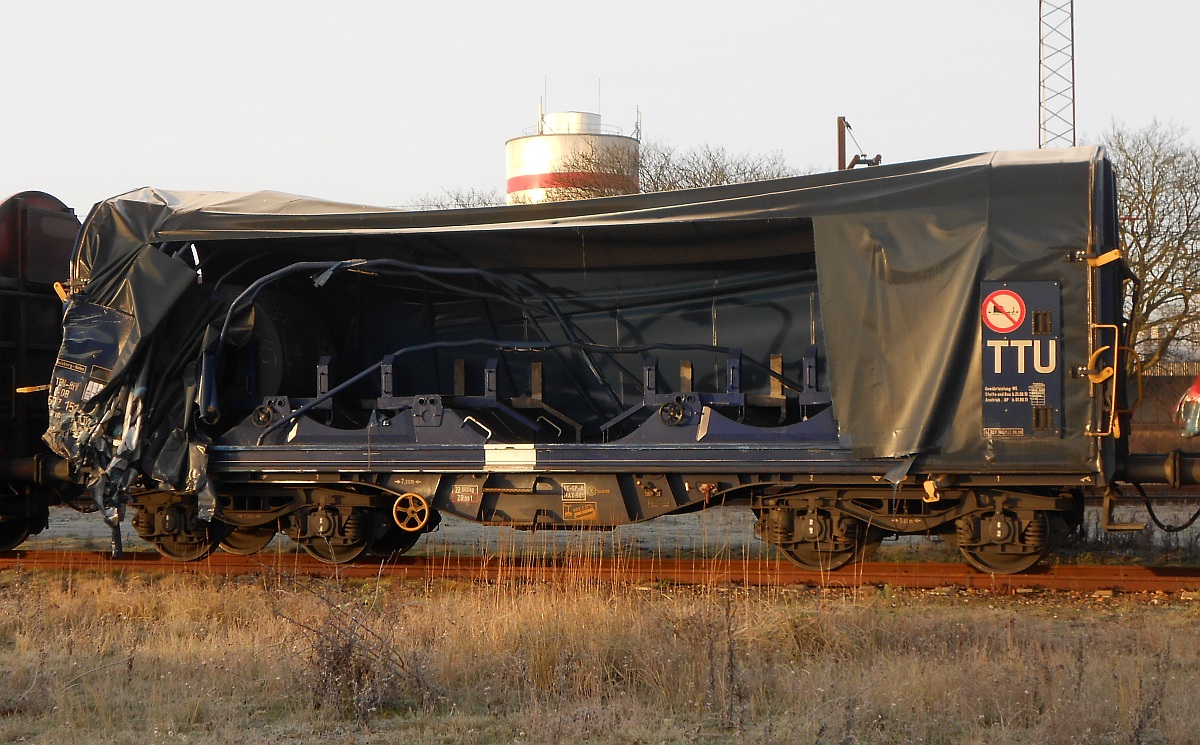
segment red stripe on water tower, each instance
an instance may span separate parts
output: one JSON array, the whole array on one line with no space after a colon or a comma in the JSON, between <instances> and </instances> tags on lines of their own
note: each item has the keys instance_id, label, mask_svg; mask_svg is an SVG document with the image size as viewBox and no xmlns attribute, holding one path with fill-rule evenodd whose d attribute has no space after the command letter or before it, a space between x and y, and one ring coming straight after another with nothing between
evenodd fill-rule
<instances>
[{"instance_id":1,"label":"red stripe on water tower","mask_svg":"<svg viewBox=\"0 0 1200 745\"><path fill-rule=\"evenodd\" d=\"M507 192L512 193L532 189L571 188L605 188L636 192L638 185L636 177L620 174L588 172L554 172L550 173L529 174L510 177L507 181Z\"/></svg>"}]
</instances>

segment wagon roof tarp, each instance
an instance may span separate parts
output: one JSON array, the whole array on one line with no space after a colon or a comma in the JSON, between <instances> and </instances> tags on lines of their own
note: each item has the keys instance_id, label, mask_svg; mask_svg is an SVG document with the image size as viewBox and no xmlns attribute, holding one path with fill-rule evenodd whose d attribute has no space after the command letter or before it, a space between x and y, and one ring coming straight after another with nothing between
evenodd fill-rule
<instances>
[{"instance_id":1,"label":"wagon roof tarp","mask_svg":"<svg viewBox=\"0 0 1200 745\"><path fill-rule=\"evenodd\" d=\"M72 278L87 284L70 302L66 332L71 335L70 308L83 302L125 314L132 320L113 377L132 374L124 368L196 277L195 269L159 250L160 243L224 240L433 233L444 244L488 242L508 251L524 240L575 245L593 236L616 236L648 247L698 234L721 235L735 251L738 231L796 219L812 219L833 404L844 442L864 457L895 457L930 451L975 453L980 439L978 291L981 279L1054 278L1064 250L1089 248L1096 242L1097 166L1105 160L1101 148L1082 148L988 153L711 188L533 205L418 212L340 203L279 193L176 192L145 188L98 203L87 217L76 252ZM62 451L63 411L46 437Z\"/></svg>"}]
</instances>

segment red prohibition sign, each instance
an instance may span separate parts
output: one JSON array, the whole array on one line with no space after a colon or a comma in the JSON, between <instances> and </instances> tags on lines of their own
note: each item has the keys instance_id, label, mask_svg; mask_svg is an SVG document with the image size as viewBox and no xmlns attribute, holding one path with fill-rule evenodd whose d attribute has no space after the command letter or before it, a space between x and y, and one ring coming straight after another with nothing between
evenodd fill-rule
<instances>
[{"instance_id":1,"label":"red prohibition sign","mask_svg":"<svg viewBox=\"0 0 1200 745\"><path fill-rule=\"evenodd\" d=\"M1022 325L1026 315L1026 307L1022 298L1014 291L1007 289L1000 289L989 294L982 304L982 320L986 326L997 333L1006 334L1014 331Z\"/></svg>"}]
</instances>

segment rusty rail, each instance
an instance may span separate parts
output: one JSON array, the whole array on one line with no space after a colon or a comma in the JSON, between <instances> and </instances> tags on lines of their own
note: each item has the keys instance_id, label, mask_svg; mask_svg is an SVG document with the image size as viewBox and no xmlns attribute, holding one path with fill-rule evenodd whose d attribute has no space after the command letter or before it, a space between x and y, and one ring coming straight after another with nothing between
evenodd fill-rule
<instances>
[{"instance_id":1,"label":"rusty rail","mask_svg":"<svg viewBox=\"0 0 1200 745\"><path fill-rule=\"evenodd\" d=\"M265 552L248 558L218 552L199 562L177 563L148 552L130 554L115 560L100 552L72 551L13 552L0 555L0 570L18 568L30 571L172 572L224 576L277 572L289 575L352 578L391 577L405 579L457 578L478 581L508 581L515 580L703 584L726 584L748 586L809 586L832 587L890 586L923 589L954 587L1005 592L1025 588L1077 591L1111 590L1125 592L1192 592L1200 590L1200 568L1170 567L1053 565L1014 575L990 575L962 564L877 562L862 564L832 573L809 572L779 560L645 558L590 558L538 559L503 557L405 556L392 561L331 566L297 553Z\"/></svg>"}]
</instances>

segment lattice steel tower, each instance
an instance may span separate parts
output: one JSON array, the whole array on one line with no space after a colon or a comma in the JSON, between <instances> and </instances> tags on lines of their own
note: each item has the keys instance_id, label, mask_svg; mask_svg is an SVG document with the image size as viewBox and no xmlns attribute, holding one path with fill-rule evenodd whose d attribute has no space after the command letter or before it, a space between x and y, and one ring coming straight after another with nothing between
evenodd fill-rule
<instances>
[{"instance_id":1,"label":"lattice steel tower","mask_svg":"<svg viewBox=\"0 0 1200 745\"><path fill-rule=\"evenodd\" d=\"M1073 31L1073 0L1039 0L1040 28L1040 123L1039 147L1075 146L1075 121Z\"/></svg>"}]
</instances>

